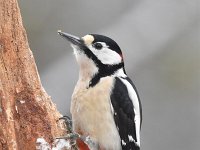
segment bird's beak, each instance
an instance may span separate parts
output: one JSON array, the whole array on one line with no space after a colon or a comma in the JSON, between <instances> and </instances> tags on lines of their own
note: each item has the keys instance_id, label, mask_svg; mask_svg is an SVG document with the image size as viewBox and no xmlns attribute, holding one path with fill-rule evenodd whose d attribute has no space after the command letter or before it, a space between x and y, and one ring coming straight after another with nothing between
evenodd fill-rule
<instances>
[{"instance_id":1,"label":"bird's beak","mask_svg":"<svg viewBox=\"0 0 200 150\"><path fill-rule=\"evenodd\" d=\"M62 37L66 39L71 43L74 45L78 46L80 48L84 47L85 45L82 39L76 36L63 32L60 30L58 30L58 34L62 36Z\"/></svg>"}]
</instances>

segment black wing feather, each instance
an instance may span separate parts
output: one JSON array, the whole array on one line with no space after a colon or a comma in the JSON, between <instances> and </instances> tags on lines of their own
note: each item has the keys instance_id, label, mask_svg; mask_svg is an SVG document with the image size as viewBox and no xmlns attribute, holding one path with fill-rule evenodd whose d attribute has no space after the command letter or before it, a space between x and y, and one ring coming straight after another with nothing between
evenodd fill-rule
<instances>
[{"instance_id":1,"label":"black wing feather","mask_svg":"<svg viewBox=\"0 0 200 150\"><path fill-rule=\"evenodd\" d=\"M137 141L136 136L136 132L134 119L135 117L134 108L133 104L129 96L127 87L124 84L117 76L115 79L115 85L113 90L111 94L111 101L114 111L114 117L115 123L118 129L118 130L121 140L122 149L125 150L139 150L140 148L136 145L134 141L130 141L128 137L128 135L133 137L132 138L136 141Z\"/></svg>"}]
</instances>

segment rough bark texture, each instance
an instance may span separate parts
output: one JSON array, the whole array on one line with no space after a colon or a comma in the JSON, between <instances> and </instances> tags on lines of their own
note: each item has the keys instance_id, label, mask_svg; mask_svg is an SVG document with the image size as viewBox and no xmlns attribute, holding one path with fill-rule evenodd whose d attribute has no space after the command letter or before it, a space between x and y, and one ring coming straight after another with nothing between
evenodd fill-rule
<instances>
[{"instance_id":1,"label":"rough bark texture","mask_svg":"<svg viewBox=\"0 0 200 150\"><path fill-rule=\"evenodd\" d=\"M16 0L0 0L0 150L15 150L13 149L22 150L34 150L36 145L35 144L37 137L43 137L46 141L51 142L54 136L58 136L63 134L63 130L57 122L57 121L60 116L59 112L56 109L50 98L46 93L43 88L40 81L37 70L32 53L29 47L25 30L22 24L22 21L18 5Z\"/></svg>"}]
</instances>

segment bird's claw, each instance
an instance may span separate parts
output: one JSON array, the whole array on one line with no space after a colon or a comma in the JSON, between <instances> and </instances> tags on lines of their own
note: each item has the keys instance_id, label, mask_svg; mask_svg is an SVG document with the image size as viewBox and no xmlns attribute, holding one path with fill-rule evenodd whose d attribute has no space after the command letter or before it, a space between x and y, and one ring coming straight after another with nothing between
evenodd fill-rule
<instances>
[{"instance_id":1,"label":"bird's claw","mask_svg":"<svg viewBox=\"0 0 200 150\"><path fill-rule=\"evenodd\" d=\"M64 120L66 124L72 126L72 121L70 117L68 116L62 116L64 117L60 117L59 120Z\"/></svg>"},{"instance_id":2,"label":"bird's claw","mask_svg":"<svg viewBox=\"0 0 200 150\"><path fill-rule=\"evenodd\" d=\"M60 117L59 120L64 120L66 126L68 131L71 133L72 133L72 121L70 117L68 116L62 116L64 117Z\"/></svg>"},{"instance_id":3,"label":"bird's claw","mask_svg":"<svg viewBox=\"0 0 200 150\"><path fill-rule=\"evenodd\" d=\"M70 132L66 135L58 137L55 138L58 139L65 139L70 141L71 145L76 145L76 140L79 139L81 140L89 146L87 147L91 147L93 150L94 146L96 150L98 148L98 144L97 144L96 140L92 139L90 136L86 136L80 135L77 133L73 132L72 127L72 122L71 118L67 116L62 116L64 117L59 118L59 120L64 120L66 126L68 131Z\"/></svg>"},{"instance_id":4,"label":"bird's claw","mask_svg":"<svg viewBox=\"0 0 200 150\"><path fill-rule=\"evenodd\" d=\"M80 135L76 133L70 133L64 136L56 137L56 139L62 139L71 140L75 140L81 137L80 136Z\"/></svg>"},{"instance_id":5,"label":"bird's claw","mask_svg":"<svg viewBox=\"0 0 200 150\"><path fill-rule=\"evenodd\" d=\"M97 141L93 139L89 136L80 136L80 138L83 142L84 140L84 144L85 143L90 147L94 147L92 148L96 147L97 149L98 145Z\"/></svg>"}]
</instances>

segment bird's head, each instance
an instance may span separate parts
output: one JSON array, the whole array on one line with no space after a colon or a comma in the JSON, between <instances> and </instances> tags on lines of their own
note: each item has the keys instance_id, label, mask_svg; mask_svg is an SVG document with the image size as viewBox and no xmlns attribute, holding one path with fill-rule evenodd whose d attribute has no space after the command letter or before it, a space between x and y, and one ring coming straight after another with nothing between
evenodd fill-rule
<instances>
[{"instance_id":1,"label":"bird's head","mask_svg":"<svg viewBox=\"0 0 200 150\"><path fill-rule=\"evenodd\" d=\"M117 74L117 73L123 75L121 76L125 76L124 64L122 52L120 48L116 42L110 38L102 35L94 34L89 34L82 37L82 38L59 31L58 32L59 34L70 42L74 50L75 55L78 63L80 67L80 71L85 73L92 77L94 77L94 75L97 75L101 77L109 76Z\"/></svg>"}]
</instances>

